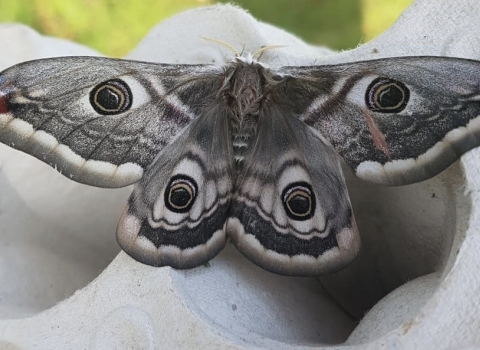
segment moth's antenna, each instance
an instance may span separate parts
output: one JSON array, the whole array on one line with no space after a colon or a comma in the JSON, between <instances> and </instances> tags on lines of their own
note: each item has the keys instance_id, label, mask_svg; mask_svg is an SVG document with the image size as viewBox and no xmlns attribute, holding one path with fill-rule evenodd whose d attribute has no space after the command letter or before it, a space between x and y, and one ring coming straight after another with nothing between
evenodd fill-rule
<instances>
[{"instance_id":1,"label":"moth's antenna","mask_svg":"<svg viewBox=\"0 0 480 350\"><path fill-rule=\"evenodd\" d=\"M225 47L226 48L234 53L235 57L239 57L240 55L238 51L231 45L226 42L219 39L204 37L200 37L201 39L218 44Z\"/></svg>"},{"instance_id":2,"label":"moth's antenna","mask_svg":"<svg viewBox=\"0 0 480 350\"><path fill-rule=\"evenodd\" d=\"M266 46L262 47L253 53L252 56L253 57L257 56L257 60L260 60L260 58L264 52L276 49L287 47L287 45L268 45L270 46Z\"/></svg>"},{"instance_id":3,"label":"moth's antenna","mask_svg":"<svg viewBox=\"0 0 480 350\"><path fill-rule=\"evenodd\" d=\"M235 57L240 57L241 55L233 46L226 42L219 39L213 38L204 37L200 37L201 39L218 44L228 49L229 50L234 53ZM268 45L270 46L266 46L262 47L253 53L251 57L255 58L256 55L259 61L264 52L280 48L283 48L287 46L285 45Z\"/></svg>"}]
</instances>

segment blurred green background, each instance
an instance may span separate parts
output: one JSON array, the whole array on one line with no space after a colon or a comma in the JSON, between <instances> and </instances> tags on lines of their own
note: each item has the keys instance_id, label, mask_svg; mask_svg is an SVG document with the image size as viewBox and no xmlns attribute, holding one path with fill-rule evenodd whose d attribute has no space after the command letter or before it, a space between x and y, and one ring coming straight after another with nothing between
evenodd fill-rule
<instances>
[{"instance_id":1,"label":"blurred green background","mask_svg":"<svg viewBox=\"0 0 480 350\"><path fill-rule=\"evenodd\" d=\"M152 27L163 19L183 10L200 6L204 6L220 2L225 3L233 1L193 0L0 0L0 22L20 22L32 27L43 34L66 38L89 46L108 56L121 57L130 51ZM293 33L309 43L327 46L334 49L343 49L352 48L373 38L393 23L400 14L413 0L236 0L235 3L249 11L252 15L261 20L275 25Z\"/></svg>"}]
</instances>

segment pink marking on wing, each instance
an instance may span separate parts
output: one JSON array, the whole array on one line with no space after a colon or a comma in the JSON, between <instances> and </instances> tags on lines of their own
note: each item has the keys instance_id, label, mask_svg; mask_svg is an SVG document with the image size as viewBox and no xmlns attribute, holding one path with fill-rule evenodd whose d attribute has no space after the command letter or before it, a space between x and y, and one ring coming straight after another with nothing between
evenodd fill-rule
<instances>
[{"instance_id":1,"label":"pink marking on wing","mask_svg":"<svg viewBox=\"0 0 480 350\"><path fill-rule=\"evenodd\" d=\"M7 96L5 95L0 95L0 114L4 114L8 113L7 104Z\"/></svg>"},{"instance_id":2,"label":"pink marking on wing","mask_svg":"<svg viewBox=\"0 0 480 350\"><path fill-rule=\"evenodd\" d=\"M370 133L372 137L372 140L376 148L381 151L390 159L391 159L388 145L383 134L378 128L375 123L371 115L368 111L364 109L363 111L369 130Z\"/></svg>"}]
</instances>

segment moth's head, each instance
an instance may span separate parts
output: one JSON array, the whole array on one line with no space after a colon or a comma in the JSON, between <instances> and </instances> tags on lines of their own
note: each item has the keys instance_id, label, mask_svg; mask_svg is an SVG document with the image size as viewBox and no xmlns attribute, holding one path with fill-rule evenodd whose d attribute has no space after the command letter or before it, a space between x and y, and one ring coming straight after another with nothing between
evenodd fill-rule
<instances>
[{"instance_id":1,"label":"moth's head","mask_svg":"<svg viewBox=\"0 0 480 350\"><path fill-rule=\"evenodd\" d=\"M243 50L240 52L236 50L234 46L222 40L213 38L201 37L202 39L207 41L212 42L226 48L234 54L233 62L241 62L246 64L250 64L259 63L263 54L268 51L286 47L286 45L272 45L262 46L257 50L253 52L244 52ZM262 65L265 66L265 64Z\"/></svg>"}]
</instances>

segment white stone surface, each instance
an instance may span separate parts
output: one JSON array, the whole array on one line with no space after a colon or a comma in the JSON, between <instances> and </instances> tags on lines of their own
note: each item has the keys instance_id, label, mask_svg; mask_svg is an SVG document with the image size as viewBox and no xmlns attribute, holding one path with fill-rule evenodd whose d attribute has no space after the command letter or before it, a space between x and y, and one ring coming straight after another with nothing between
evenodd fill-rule
<instances>
[{"instance_id":1,"label":"white stone surface","mask_svg":"<svg viewBox=\"0 0 480 350\"><path fill-rule=\"evenodd\" d=\"M480 265L480 228L478 150L471 151L458 163L436 178L419 184L397 188L384 188L367 185L349 176L349 186L363 241L362 255L351 266L337 274L319 279L283 277L268 273L251 264L230 246L207 266L185 271L145 266L121 253L110 263L119 250L115 240L115 226L131 189L104 190L73 183L34 158L2 146L0 155L0 349L223 349L268 348L272 349L333 348L346 340L345 349L435 349L473 347L480 344L480 279L477 275ZM480 59L480 7L475 0L418 0L380 37L353 50L337 53L309 46L284 31L256 21L242 10L229 6L217 6L184 12L156 26L127 58L159 62L204 63L220 64L231 59L233 54L221 46L199 39L203 37L218 38L235 46L238 50L253 51L264 45L284 44L289 47L267 52L261 59L272 65L317 64L406 55L443 55ZM29 29L18 25L2 25L0 29L0 69L24 60L51 56L96 54L91 50L61 40L43 37ZM365 316L357 326L352 316L360 317Z\"/></svg>"}]
</instances>

